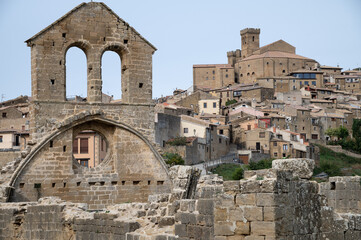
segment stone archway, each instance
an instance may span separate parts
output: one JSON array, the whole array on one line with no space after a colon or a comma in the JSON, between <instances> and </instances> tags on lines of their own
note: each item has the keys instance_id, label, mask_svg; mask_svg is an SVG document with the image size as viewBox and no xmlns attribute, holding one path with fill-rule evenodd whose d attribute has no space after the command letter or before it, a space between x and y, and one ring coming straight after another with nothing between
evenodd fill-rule
<instances>
[{"instance_id":1,"label":"stone archway","mask_svg":"<svg viewBox=\"0 0 361 240\"><path fill-rule=\"evenodd\" d=\"M107 119L98 114L85 116L80 113L82 117L74 116L73 120L69 119L65 120L63 124L59 124L60 128L55 131L36 146L15 172L10 181L10 185L14 190L8 201L36 201L39 197L50 196L58 196L65 200L89 203L91 208L98 209L107 205L129 201L146 201L149 194L170 192L172 185L167 168L159 154L148 140L139 132L127 125ZM93 169L84 169L74 168L71 144L73 138L72 134L83 129L95 129L106 135L109 141L114 141L111 145L111 156L105 164ZM105 199L99 200L99 196Z\"/></svg>"}]
</instances>

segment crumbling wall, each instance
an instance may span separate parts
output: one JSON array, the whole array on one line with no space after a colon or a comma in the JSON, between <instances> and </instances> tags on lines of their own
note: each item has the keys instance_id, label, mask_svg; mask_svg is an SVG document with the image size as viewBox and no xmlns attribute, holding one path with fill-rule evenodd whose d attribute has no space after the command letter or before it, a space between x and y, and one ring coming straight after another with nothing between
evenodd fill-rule
<instances>
[{"instance_id":1,"label":"crumbling wall","mask_svg":"<svg viewBox=\"0 0 361 240\"><path fill-rule=\"evenodd\" d=\"M320 183L320 193L326 197L328 202L328 206L332 207L336 211L340 213L356 213L361 214L361 177L358 176L348 177L330 177L328 181L324 183Z\"/></svg>"},{"instance_id":2,"label":"crumbling wall","mask_svg":"<svg viewBox=\"0 0 361 240\"><path fill-rule=\"evenodd\" d=\"M200 172L188 166L173 166L170 171L175 187L171 193L149 196L148 202L140 203L127 203L111 205L100 211L89 211L86 204L66 202L56 198L41 198L38 202L26 203L5 203L0 206L0 239L107 239L141 240L193 240L197 239L206 240L233 240L237 239L252 240L292 239L303 240L353 240L361 238L361 214L351 213L336 213L332 207L327 205L327 198L318 193L318 183L308 180L307 177L312 170L312 161L304 158L305 164L300 160L281 160L275 164L273 169L253 171L245 171L245 179L238 181L224 181L216 175L204 175L197 181ZM338 179L340 182L347 181L347 177ZM297 167L297 171L290 170ZM195 189L194 182L198 183Z\"/></svg>"}]
</instances>

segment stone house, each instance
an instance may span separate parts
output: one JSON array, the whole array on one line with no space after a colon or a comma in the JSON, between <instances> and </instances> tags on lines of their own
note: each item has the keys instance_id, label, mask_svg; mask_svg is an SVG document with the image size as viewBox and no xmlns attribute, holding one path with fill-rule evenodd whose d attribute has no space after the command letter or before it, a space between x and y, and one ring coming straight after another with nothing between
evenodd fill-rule
<instances>
[{"instance_id":1,"label":"stone house","mask_svg":"<svg viewBox=\"0 0 361 240\"><path fill-rule=\"evenodd\" d=\"M308 87L308 86L320 88L323 87L324 82L323 81L323 72L318 71L306 70L298 70L296 71L292 71L290 74L290 76L294 77L294 79L296 83L296 89L292 89L295 90L299 90L304 87Z\"/></svg>"},{"instance_id":2,"label":"stone house","mask_svg":"<svg viewBox=\"0 0 361 240\"><path fill-rule=\"evenodd\" d=\"M199 113L202 114L212 114L216 115L220 114L220 102L219 98L211 96L207 97L209 98L206 98L199 100L198 104L199 108Z\"/></svg>"},{"instance_id":3,"label":"stone house","mask_svg":"<svg viewBox=\"0 0 361 240\"><path fill-rule=\"evenodd\" d=\"M195 91L199 89L210 88L220 88L226 86L231 85L235 83L234 68L229 64L205 64L203 65L193 65L193 69L194 89Z\"/></svg>"},{"instance_id":4,"label":"stone house","mask_svg":"<svg viewBox=\"0 0 361 240\"><path fill-rule=\"evenodd\" d=\"M288 117L290 117L290 122L289 120L288 124L290 131L300 133L304 141L306 141L311 138L311 120L310 109L301 106L293 105L286 105L285 108L284 115Z\"/></svg>"},{"instance_id":5,"label":"stone house","mask_svg":"<svg viewBox=\"0 0 361 240\"><path fill-rule=\"evenodd\" d=\"M191 109L197 114L201 113L200 110L199 101L205 99L213 99L213 96L210 94L200 90L198 90L187 96L183 98L176 102L175 101L175 105L184 107L190 109Z\"/></svg>"},{"instance_id":6,"label":"stone house","mask_svg":"<svg viewBox=\"0 0 361 240\"><path fill-rule=\"evenodd\" d=\"M222 156L227 154L229 152L230 144L230 139L223 135L218 135L217 124L213 124L209 122L203 120L188 116L182 115L181 118L180 136L189 137L196 137L200 138L205 139L206 145L206 159L216 159Z\"/></svg>"},{"instance_id":7,"label":"stone house","mask_svg":"<svg viewBox=\"0 0 361 240\"><path fill-rule=\"evenodd\" d=\"M289 156L292 157L292 144L288 141L276 138L272 138L270 141L270 156L273 158L284 158Z\"/></svg>"},{"instance_id":8,"label":"stone house","mask_svg":"<svg viewBox=\"0 0 361 240\"><path fill-rule=\"evenodd\" d=\"M262 128L256 128L256 129L244 131L242 136L241 143L242 149L246 150L250 150L257 151L263 153L269 154L270 152L270 142L272 135L272 131L267 130Z\"/></svg>"}]
</instances>

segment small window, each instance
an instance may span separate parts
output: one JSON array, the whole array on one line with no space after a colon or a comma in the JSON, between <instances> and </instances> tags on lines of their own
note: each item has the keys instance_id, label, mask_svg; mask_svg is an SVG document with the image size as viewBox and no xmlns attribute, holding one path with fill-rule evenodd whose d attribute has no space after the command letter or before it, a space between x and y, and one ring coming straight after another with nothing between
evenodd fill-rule
<instances>
[{"instance_id":1,"label":"small window","mask_svg":"<svg viewBox=\"0 0 361 240\"><path fill-rule=\"evenodd\" d=\"M285 73L285 70L282 70L282 73Z\"/></svg>"},{"instance_id":2,"label":"small window","mask_svg":"<svg viewBox=\"0 0 361 240\"><path fill-rule=\"evenodd\" d=\"M50 81L52 86L53 85L55 84L55 79L51 79Z\"/></svg>"},{"instance_id":3,"label":"small window","mask_svg":"<svg viewBox=\"0 0 361 240\"><path fill-rule=\"evenodd\" d=\"M251 125L247 125L247 130L251 130Z\"/></svg>"},{"instance_id":4,"label":"small window","mask_svg":"<svg viewBox=\"0 0 361 240\"><path fill-rule=\"evenodd\" d=\"M226 74L225 77L228 78L228 74Z\"/></svg>"},{"instance_id":5,"label":"small window","mask_svg":"<svg viewBox=\"0 0 361 240\"><path fill-rule=\"evenodd\" d=\"M224 132L223 129L220 129L219 132L219 134L222 134L222 136Z\"/></svg>"},{"instance_id":6,"label":"small window","mask_svg":"<svg viewBox=\"0 0 361 240\"><path fill-rule=\"evenodd\" d=\"M277 152L274 152L274 157L277 157L278 156Z\"/></svg>"},{"instance_id":7,"label":"small window","mask_svg":"<svg viewBox=\"0 0 361 240\"><path fill-rule=\"evenodd\" d=\"M80 138L80 152L81 154L85 154L88 153L88 138Z\"/></svg>"},{"instance_id":8,"label":"small window","mask_svg":"<svg viewBox=\"0 0 361 240\"><path fill-rule=\"evenodd\" d=\"M215 71L213 69L212 73L215 74Z\"/></svg>"},{"instance_id":9,"label":"small window","mask_svg":"<svg viewBox=\"0 0 361 240\"><path fill-rule=\"evenodd\" d=\"M220 137L219 139L219 143L222 143L222 139Z\"/></svg>"},{"instance_id":10,"label":"small window","mask_svg":"<svg viewBox=\"0 0 361 240\"><path fill-rule=\"evenodd\" d=\"M143 87L143 83L139 83L139 88L142 88Z\"/></svg>"},{"instance_id":11,"label":"small window","mask_svg":"<svg viewBox=\"0 0 361 240\"><path fill-rule=\"evenodd\" d=\"M207 108L207 103L203 103L203 107L206 108Z\"/></svg>"},{"instance_id":12,"label":"small window","mask_svg":"<svg viewBox=\"0 0 361 240\"><path fill-rule=\"evenodd\" d=\"M315 86L316 86L316 81L312 81L312 85Z\"/></svg>"},{"instance_id":13,"label":"small window","mask_svg":"<svg viewBox=\"0 0 361 240\"><path fill-rule=\"evenodd\" d=\"M213 102L213 108L216 108L217 104L216 102Z\"/></svg>"},{"instance_id":14,"label":"small window","mask_svg":"<svg viewBox=\"0 0 361 240\"><path fill-rule=\"evenodd\" d=\"M283 145L283 150L286 151L288 150L288 145L286 144Z\"/></svg>"},{"instance_id":15,"label":"small window","mask_svg":"<svg viewBox=\"0 0 361 240\"><path fill-rule=\"evenodd\" d=\"M3 142L3 136L0 136L0 142Z\"/></svg>"},{"instance_id":16,"label":"small window","mask_svg":"<svg viewBox=\"0 0 361 240\"><path fill-rule=\"evenodd\" d=\"M277 142L274 142L273 145L275 147L277 147Z\"/></svg>"},{"instance_id":17,"label":"small window","mask_svg":"<svg viewBox=\"0 0 361 240\"><path fill-rule=\"evenodd\" d=\"M265 138L265 132L260 132L259 134L259 138Z\"/></svg>"},{"instance_id":18,"label":"small window","mask_svg":"<svg viewBox=\"0 0 361 240\"><path fill-rule=\"evenodd\" d=\"M184 133L188 133L188 128L184 128Z\"/></svg>"},{"instance_id":19,"label":"small window","mask_svg":"<svg viewBox=\"0 0 361 240\"><path fill-rule=\"evenodd\" d=\"M3 112L2 115L3 118L6 118L7 117L7 113L5 112Z\"/></svg>"}]
</instances>

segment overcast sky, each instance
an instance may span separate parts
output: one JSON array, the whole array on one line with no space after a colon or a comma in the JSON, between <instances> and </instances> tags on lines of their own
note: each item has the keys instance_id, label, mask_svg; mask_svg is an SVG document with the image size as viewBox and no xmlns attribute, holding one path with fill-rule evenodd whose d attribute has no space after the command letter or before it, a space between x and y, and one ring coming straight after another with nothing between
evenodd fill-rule
<instances>
[{"instance_id":1,"label":"overcast sky","mask_svg":"<svg viewBox=\"0 0 361 240\"><path fill-rule=\"evenodd\" d=\"M297 54L317 60L322 65L339 66L346 70L361 66L361 0L263 0L242 1L184 0L180 1L136 0L105 0L104 2L116 13L159 49L153 56L153 98L168 95L176 88L186 89L192 85L192 64L227 63L226 52L240 48L240 30L248 27L261 28L260 46L282 39L296 47ZM74 0L51 1L47 0L0 0L0 82L0 97L4 100L31 94L30 50L24 42L82 2ZM79 49L71 48L67 54L67 96L76 95L86 96L86 57ZM120 98L120 61L118 56L110 51L103 55L103 91Z\"/></svg>"}]
</instances>

